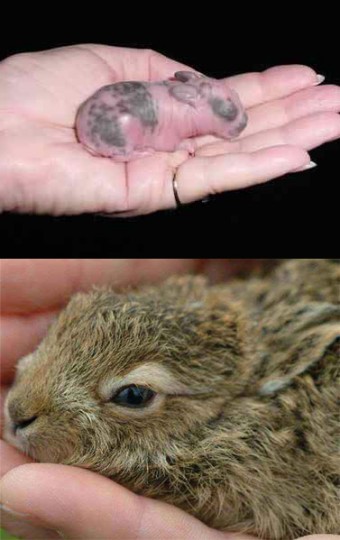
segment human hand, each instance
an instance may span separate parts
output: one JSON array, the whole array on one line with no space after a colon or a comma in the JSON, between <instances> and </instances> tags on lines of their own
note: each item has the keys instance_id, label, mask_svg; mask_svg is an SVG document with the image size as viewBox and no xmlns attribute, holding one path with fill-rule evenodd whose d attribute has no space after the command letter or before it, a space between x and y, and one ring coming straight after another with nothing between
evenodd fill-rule
<instances>
[{"instance_id":1,"label":"human hand","mask_svg":"<svg viewBox=\"0 0 340 540\"><path fill-rule=\"evenodd\" d=\"M99 540L104 539L167 539L242 540L251 537L223 533L210 529L199 521L180 510L167 504L136 495L116 483L93 472L74 467L59 465L35 463L5 442L1 442L1 499L3 504L19 514L15 515L4 512L2 524L7 529L28 539L38 539L59 538L57 531L66 538ZM256 260L188 260L113 260L3 261L1 271L1 322L2 336L1 345L2 397L5 398L6 388L11 384L17 359L33 350L44 335L49 322L66 302L69 296L78 290L86 290L94 283L98 285L109 284L117 287L145 281L155 281L173 273L200 271L216 280L259 264ZM309 538L336 540L335 536L318 536Z\"/></svg>"},{"instance_id":2,"label":"human hand","mask_svg":"<svg viewBox=\"0 0 340 540\"><path fill-rule=\"evenodd\" d=\"M307 150L340 136L340 88L333 86L314 87L318 83L315 71L305 66L284 66L272 68L260 74L252 73L230 77L225 82L238 92L249 116L248 126L237 140L230 142L210 136L194 138L195 156L191 159L185 150L170 153L162 152L126 164L91 155L76 141L74 122L78 106L100 86L121 80L157 80L172 76L175 71L189 68L152 51L85 44L13 56L0 63L0 204L1 210L55 214L75 214L90 212L125 215L137 215L175 206L172 179L176 171L179 198L184 203L203 198L210 194L249 186L281 176L289 172L302 169L311 163Z\"/></svg>"},{"instance_id":3,"label":"human hand","mask_svg":"<svg viewBox=\"0 0 340 540\"><path fill-rule=\"evenodd\" d=\"M63 465L41 464L26 464L15 468L8 472L2 481L2 496L11 509L20 515L6 515L7 525L12 519L12 529L22 534L25 538L34 540L41 539L47 540L60 538L86 540L257 540L253 537L241 534L224 533L208 527L195 518L168 504L136 495L112 481L93 472ZM340 536L332 535L305 536L303 540L340 540Z\"/></svg>"}]
</instances>

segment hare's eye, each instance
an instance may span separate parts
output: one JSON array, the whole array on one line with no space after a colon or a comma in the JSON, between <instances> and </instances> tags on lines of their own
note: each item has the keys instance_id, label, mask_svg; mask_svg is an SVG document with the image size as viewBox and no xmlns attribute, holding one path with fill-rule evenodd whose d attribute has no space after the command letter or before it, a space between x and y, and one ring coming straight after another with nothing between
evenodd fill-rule
<instances>
[{"instance_id":1,"label":"hare's eye","mask_svg":"<svg viewBox=\"0 0 340 540\"><path fill-rule=\"evenodd\" d=\"M155 396L155 392L148 388L134 385L130 385L120 390L112 399L113 402L118 404L122 406L135 408L142 407L146 406Z\"/></svg>"}]
</instances>

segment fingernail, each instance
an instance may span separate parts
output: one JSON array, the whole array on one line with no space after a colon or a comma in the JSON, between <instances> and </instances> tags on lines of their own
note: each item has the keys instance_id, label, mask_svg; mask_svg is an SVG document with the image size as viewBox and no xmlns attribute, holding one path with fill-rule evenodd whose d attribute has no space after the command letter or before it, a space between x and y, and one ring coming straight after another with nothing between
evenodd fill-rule
<instances>
[{"instance_id":1,"label":"fingernail","mask_svg":"<svg viewBox=\"0 0 340 540\"><path fill-rule=\"evenodd\" d=\"M314 168L315 167L318 165L315 162L311 161L310 162L304 165L304 166L294 170L294 171L291 172L299 172Z\"/></svg>"},{"instance_id":2,"label":"fingernail","mask_svg":"<svg viewBox=\"0 0 340 540\"><path fill-rule=\"evenodd\" d=\"M3 513L3 518L8 520L8 523L15 524L17 528L19 525L24 527L26 531L28 526L30 531L34 531L36 526L32 523L35 521L33 515L16 511L4 504L0 503L0 509ZM66 538L62 531L58 530L54 530L47 528L42 529L47 532L44 538L54 540L57 538L61 538L65 540ZM17 535L21 537L21 533L18 532ZM39 531L42 530L39 524Z\"/></svg>"},{"instance_id":3,"label":"fingernail","mask_svg":"<svg viewBox=\"0 0 340 540\"><path fill-rule=\"evenodd\" d=\"M1 503L0 504L0 509L10 515L13 516L26 519L31 516L30 515L30 514L23 513L15 511L11 508Z\"/></svg>"},{"instance_id":4,"label":"fingernail","mask_svg":"<svg viewBox=\"0 0 340 540\"><path fill-rule=\"evenodd\" d=\"M311 161L305 165L301 170L305 170L313 168L317 166L317 163L316 163L312 161Z\"/></svg>"},{"instance_id":5,"label":"fingernail","mask_svg":"<svg viewBox=\"0 0 340 540\"><path fill-rule=\"evenodd\" d=\"M313 85L318 85L322 83L325 79L325 76L320 74L317 74L316 80L317 79L315 84Z\"/></svg>"}]
</instances>

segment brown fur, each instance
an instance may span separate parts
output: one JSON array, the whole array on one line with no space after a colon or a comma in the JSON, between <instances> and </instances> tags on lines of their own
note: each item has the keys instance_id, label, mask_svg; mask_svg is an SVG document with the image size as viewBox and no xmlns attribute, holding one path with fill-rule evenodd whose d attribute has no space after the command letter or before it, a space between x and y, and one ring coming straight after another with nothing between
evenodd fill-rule
<instances>
[{"instance_id":1,"label":"brown fur","mask_svg":"<svg viewBox=\"0 0 340 540\"><path fill-rule=\"evenodd\" d=\"M27 418L37 414L38 419L24 430L20 441L7 431L8 439L37 459L87 467L112 478L136 492L175 504L216 528L251 533L270 540L286 540L313 533L339 533L340 526L338 490L340 466L339 443L339 264L326 260L286 261L266 277L210 286L201 277L174 277L162 285L119 294L105 288L74 296L37 350L19 366L17 379L7 401L8 409L14 418ZM111 385L119 385L129 373L134 383L148 384L160 394L150 407L138 410L125 409L106 400Z\"/></svg>"}]
</instances>

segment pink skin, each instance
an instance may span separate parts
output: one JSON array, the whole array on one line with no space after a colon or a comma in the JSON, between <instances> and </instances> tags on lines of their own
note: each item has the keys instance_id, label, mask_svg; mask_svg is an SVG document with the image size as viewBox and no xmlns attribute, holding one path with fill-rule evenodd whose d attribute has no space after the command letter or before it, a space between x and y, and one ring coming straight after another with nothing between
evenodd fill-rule
<instances>
[{"instance_id":1,"label":"pink skin","mask_svg":"<svg viewBox=\"0 0 340 540\"><path fill-rule=\"evenodd\" d=\"M170 152L181 149L194 153L194 145L190 138L205 135L213 135L226 139L236 137L247 125L247 116L236 92L228 87L224 82L191 72L175 72L175 76L165 81L134 83L119 83L102 87L80 106L76 119L76 127L78 139L90 153L113 158L117 161L130 161L160 151ZM127 85L141 85L137 90ZM110 127L114 126L113 132Z\"/></svg>"}]
</instances>

